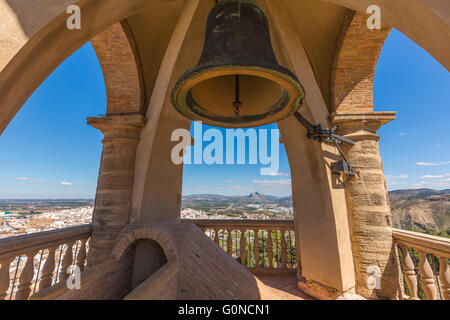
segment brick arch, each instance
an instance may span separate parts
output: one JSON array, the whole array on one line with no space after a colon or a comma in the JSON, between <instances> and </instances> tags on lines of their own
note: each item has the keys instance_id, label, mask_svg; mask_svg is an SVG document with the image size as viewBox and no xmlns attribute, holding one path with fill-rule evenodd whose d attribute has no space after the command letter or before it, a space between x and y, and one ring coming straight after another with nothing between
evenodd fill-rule
<instances>
[{"instance_id":1,"label":"brick arch","mask_svg":"<svg viewBox=\"0 0 450 320\"><path fill-rule=\"evenodd\" d=\"M137 225L129 225L123 229L121 233L118 237L112 250L111 255L114 259L119 260L133 244L139 240L149 239L155 241L163 250L169 262L178 260L178 254L175 242L172 239L169 234L164 231L164 228L156 228L150 225L144 225L141 224Z\"/></svg>"},{"instance_id":2,"label":"brick arch","mask_svg":"<svg viewBox=\"0 0 450 320\"><path fill-rule=\"evenodd\" d=\"M96 53L103 72L107 96L107 114L129 113L140 112L143 108L145 97L144 87L139 56L135 47L134 38L125 19L123 22L114 24L91 39L91 43Z\"/></svg>"},{"instance_id":3,"label":"brick arch","mask_svg":"<svg viewBox=\"0 0 450 320\"><path fill-rule=\"evenodd\" d=\"M354 13L349 17L347 27L343 29L334 62L332 73L332 88L331 95L332 111L339 113L348 113L373 112L373 84L376 67L381 50L387 37L390 33L392 27L384 26L379 30L369 30L366 25L367 16L359 13Z\"/></svg>"}]
</instances>

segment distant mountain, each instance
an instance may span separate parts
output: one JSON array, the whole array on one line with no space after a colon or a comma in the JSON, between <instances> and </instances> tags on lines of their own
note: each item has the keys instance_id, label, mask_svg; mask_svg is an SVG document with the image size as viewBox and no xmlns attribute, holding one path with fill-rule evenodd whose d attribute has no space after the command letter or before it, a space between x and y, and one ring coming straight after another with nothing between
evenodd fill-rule
<instances>
[{"instance_id":1,"label":"distant mountain","mask_svg":"<svg viewBox=\"0 0 450 320\"><path fill-rule=\"evenodd\" d=\"M389 195L393 219L393 226L399 229L440 232L450 232L450 189L444 190L421 189L391 190ZM274 205L292 209L292 196L284 197L265 195L259 192L253 192L249 195L245 196L228 196L213 194L202 194L183 196L182 207L189 208L215 213L229 213L250 214L254 211L255 206L269 207Z\"/></svg>"},{"instance_id":2,"label":"distant mountain","mask_svg":"<svg viewBox=\"0 0 450 320\"><path fill-rule=\"evenodd\" d=\"M183 200L218 200L245 199L256 200L260 199L269 200L292 200L292 196L281 196L265 195L261 193L256 191L247 196L228 196L216 194L201 194L183 195Z\"/></svg>"},{"instance_id":3,"label":"distant mountain","mask_svg":"<svg viewBox=\"0 0 450 320\"><path fill-rule=\"evenodd\" d=\"M409 230L415 230L439 232L445 232L450 231L450 189L444 190L420 189L410 189L408 190L398 190L390 191L389 194L394 227Z\"/></svg>"},{"instance_id":4,"label":"distant mountain","mask_svg":"<svg viewBox=\"0 0 450 320\"><path fill-rule=\"evenodd\" d=\"M292 197L280 197L263 194L259 192L253 192L246 196L228 196L212 194L200 194L183 196L182 201L182 208L188 208L200 211L205 212L209 215L216 214L244 218L254 215L266 216L273 219L292 219Z\"/></svg>"},{"instance_id":5,"label":"distant mountain","mask_svg":"<svg viewBox=\"0 0 450 320\"><path fill-rule=\"evenodd\" d=\"M267 200L266 196L258 192L252 192L249 196L250 199L257 201L267 201Z\"/></svg>"},{"instance_id":6,"label":"distant mountain","mask_svg":"<svg viewBox=\"0 0 450 320\"><path fill-rule=\"evenodd\" d=\"M404 199L413 198L419 198L431 196L448 195L450 194L450 189L442 190L436 190L423 188L421 189L411 189L397 190L389 191L389 198L392 200Z\"/></svg>"}]
</instances>

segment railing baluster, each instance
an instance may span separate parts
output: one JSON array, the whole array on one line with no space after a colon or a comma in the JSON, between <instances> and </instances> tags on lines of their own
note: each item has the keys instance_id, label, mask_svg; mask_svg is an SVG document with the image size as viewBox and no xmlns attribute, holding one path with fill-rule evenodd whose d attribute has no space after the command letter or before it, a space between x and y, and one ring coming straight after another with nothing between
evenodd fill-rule
<instances>
[{"instance_id":1,"label":"railing baluster","mask_svg":"<svg viewBox=\"0 0 450 320\"><path fill-rule=\"evenodd\" d=\"M76 259L76 264L79 268L81 272L83 272L85 268L86 254L86 243L88 239L87 238L79 240L81 241L81 245L78 252Z\"/></svg>"},{"instance_id":2,"label":"railing baluster","mask_svg":"<svg viewBox=\"0 0 450 320\"><path fill-rule=\"evenodd\" d=\"M265 230L261 230L262 248L262 261L261 266L262 268L266 268L265 261L267 246L267 241L265 239Z\"/></svg>"},{"instance_id":3,"label":"railing baluster","mask_svg":"<svg viewBox=\"0 0 450 320\"><path fill-rule=\"evenodd\" d=\"M33 295L35 292L37 287L38 279L39 281L39 276L41 269L41 265L43 257L44 251L45 250L41 250L40 252L39 263L35 279L35 282L33 290Z\"/></svg>"},{"instance_id":4,"label":"railing baluster","mask_svg":"<svg viewBox=\"0 0 450 320\"><path fill-rule=\"evenodd\" d=\"M55 246L48 249L48 255L43 267L42 271L41 280L39 284L39 289L44 289L50 286L51 286L54 272L55 268L55 255L56 249L59 247Z\"/></svg>"},{"instance_id":5,"label":"railing baluster","mask_svg":"<svg viewBox=\"0 0 450 320\"><path fill-rule=\"evenodd\" d=\"M232 255L232 248L233 250L232 246L233 242L232 241L232 229L228 229L226 230L227 234L227 252L231 257Z\"/></svg>"},{"instance_id":6,"label":"railing baluster","mask_svg":"<svg viewBox=\"0 0 450 320\"><path fill-rule=\"evenodd\" d=\"M37 253L37 251L27 252L26 255L27 259L23 270L19 278L19 283L15 298L17 300L27 300L30 294L31 290L31 284L34 274L34 257Z\"/></svg>"},{"instance_id":7,"label":"railing baluster","mask_svg":"<svg viewBox=\"0 0 450 320\"><path fill-rule=\"evenodd\" d=\"M219 229L215 228L214 229L214 234L215 232L214 240L219 246Z\"/></svg>"},{"instance_id":8,"label":"railing baluster","mask_svg":"<svg viewBox=\"0 0 450 320\"><path fill-rule=\"evenodd\" d=\"M251 230L247 230L247 251L246 249L247 257L247 261L246 266L247 268L251 268L252 267L251 262L252 264L252 252L251 247L252 249L251 240Z\"/></svg>"},{"instance_id":9,"label":"railing baluster","mask_svg":"<svg viewBox=\"0 0 450 320\"><path fill-rule=\"evenodd\" d=\"M443 299L446 300L450 300L450 268L448 264L448 258L446 257L439 257L440 270L439 279L442 286Z\"/></svg>"},{"instance_id":10,"label":"railing baluster","mask_svg":"<svg viewBox=\"0 0 450 320\"><path fill-rule=\"evenodd\" d=\"M240 229L241 236L240 237L240 250L241 264L244 266L246 266L246 244L245 233L245 229Z\"/></svg>"},{"instance_id":11,"label":"railing baluster","mask_svg":"<svg viewBox=\"0 0 450 320\"><path fill-rule=\"evenodd\" d=\"M272 235L272 231L271 229L267 229L268 238L267 241L268 259L268 267L269 269L273 269L273 248Z\"/></svg>"},{"instance_id":12,"label":"railing baluster","mask_svg":"<svg viewBox=\"0 0 450 320\"><path fill-rule=\"evenodd\" d=\"M254 250L255 268L258 269L259 269L259 262L260 250L258 232L259 234L259 229L254 229Z\"/></svg>"},{"instance_id":13,"label":"railing baluster","mask_svg":"<svg viewBox=\"0 0 450 320\"><path fill-rule=\"evenodd\" d=\"M13 296L16 282L18 272L22 255L20 255L16 258L18 259L15 270L12 284L11 288L11 292L9 298L9 300L11 300Z\"/></svg>"},{"instance_id":14,"label":"railing baluster","mask_svg":"<svg viewBox=\"0 0 450 320\"><path fill-rule=\"evenodd\" d=\"M399 245L401 249L402 253L402 265L406 282L409 289L410 295L411 298L418 299L418 284L417 277L414 264L409 253L408 247L403 245Z\"/></svg>"},{"instance_id":15,"label":"railing baluster","mask_svg":"<svg viewBox=\"0 0 450 320\"><path fill-rule=\"evenodd\" d=\"M293 248L292 233L292 231L290 230L288 230L289 239L288 244L289 242L289 260L290 268L294 268L295 266L295 248Z\"/></svg>"},{"instance_id":16,"label":"railing baluster","mask_svg":"<svg viewBox=\"0 0 450 320\"><path fill-rule=\"evenodd\" d=\"M59 274L59 283L65 281L69 278L69 274L66 272L68 267L73 264L73 252L72 248L75 241L71 241L66 244L67 246L66 251L62 260L61 266L61 270Z\"/></svg>"},{"instance_id":17,"label":"railing baluster","mask_svg":"<svg viewBox=\"0 0 450 320\"><path fill-rule=\"evenodd\" d=\"M280 230L281 236L280 234L281 240L281 252L282 264L282 268L286 270L287 268L287 246L285 236L285 230L283 229Z\"/></svg>"},{"instance_id":18,"label":"railing baluster","mask_svg":"<svg viewBox=\"0 0 450 320\"><path fill-rule=\"evenodd\" d=\"M279 241L279 232L278 230L274 230L275 234L275 245L276 257L276 267L278 270L281 259Z\"/></svg>"},{"instance_id":19,"label":"railing baluster","mask_svg":"<svg viewBox=\"0 0 450 320\"><path fill-rule=\"evenodd\" d=\"M426 253L422 251L419 251L419 269L421 277L423 289L428 300L437 300L437 289L435 284L433 272L426 256Z\"/></svg>"},{"instance_id":20,"label":"railing baluster","mask_svg":"<svg viewBox=\"0 0 450 320\"><path fill-rule=\"evenodd\" d=\"M0 271L0 300L4 300L7 296L7 292L9 288L10 284L10 265L13 260L13 258L9 258L11 259L5 259L0 261L1 268Z\"/></svg>"}]
</instances>

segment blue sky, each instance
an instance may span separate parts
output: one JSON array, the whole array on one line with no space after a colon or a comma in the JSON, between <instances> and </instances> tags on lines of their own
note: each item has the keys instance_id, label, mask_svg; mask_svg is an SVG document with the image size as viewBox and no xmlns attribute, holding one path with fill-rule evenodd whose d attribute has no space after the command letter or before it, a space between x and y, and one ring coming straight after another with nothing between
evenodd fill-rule
<instances>
[{"instance_id":1,"label":"blue sky","mask_svg":"<svg viewBox=\"0 0 450 320\"><path fill-rule=\"evenodd\" d=\"M0 137L0 198L94 198L101 153L101 132L86 125L86 117L104 114L106 109L106 94L99 63L90 44L86 44L57 68L30 98ZM397 119L380 130L380 148L389 189L419 188L423 187L439 189L450 188L450 78L448 72L426 52L395 29L387 40L382 52L377 69L375 81L375 111L398 111ZM260 174L261 165L185 165L182 190L184 194L215 193L230 195L244 195L253 191L282 196L290 194L290 171L284 147L280 144L280 164L278 175L264 176ZM263 129L277 129L275 123Z\"/></svg>"}]
</instances>

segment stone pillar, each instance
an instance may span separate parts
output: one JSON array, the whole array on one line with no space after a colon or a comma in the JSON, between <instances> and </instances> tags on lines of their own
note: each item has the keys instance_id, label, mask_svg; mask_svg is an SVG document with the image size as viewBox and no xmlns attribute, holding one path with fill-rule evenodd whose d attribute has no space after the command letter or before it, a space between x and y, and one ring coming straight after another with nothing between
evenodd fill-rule
<instances>
[{"instance_id":1,"label":"stone pillar","mask_svg":"<svg viewBox=\"0 0 450 320\"><path fill-rule=\"evenodd\" d=\"M400 286L397 260L397 256L392 236L392 222L391 211L379 149L377 130L383 125L395 119L395 112L372 112L368 113L348 114L335 114L331 117L334 124L338 125L340 134L356 142L354 146L343 144L343 149L350 164L356 172L356 176L345 176L345 182L346 194L357 284L357 293L367 298L384 299L397 299L400 295ZM377 277L377 267L380 272L380 289L370 289L367 284L370 276Z\"/></svg>"},{"instance_id":2,"label":"stone pillar","mask_svg":"<svg viewBox=\"0 0 450 320\"><path fill-rule=\"evenodd\" d=\"M103 145L103 150L100 168L92 223L93 227L93 233L90 241L88 259L88 266L94 266L108 259L116 238L122 229L129 223L130 215L131 198L134 174L136 148L140 138L140 133L145 121L145 116L134 114L124 114L122 115L108 115L104 117L93 117L87 119L88 124L100 130L104 134Z\"/></svg>"}]
</instances>

